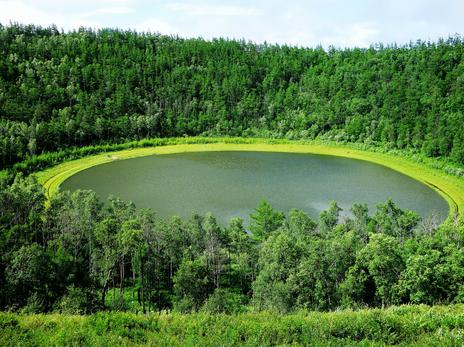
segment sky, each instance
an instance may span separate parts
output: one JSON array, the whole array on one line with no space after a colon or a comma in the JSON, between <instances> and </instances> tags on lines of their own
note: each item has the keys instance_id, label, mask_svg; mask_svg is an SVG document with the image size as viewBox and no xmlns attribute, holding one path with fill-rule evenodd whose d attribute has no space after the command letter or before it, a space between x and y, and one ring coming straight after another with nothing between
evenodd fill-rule
<instances>
[{"instance_id":1,"label":"sky","mask_svg":"<svg viewBox=\"0 0 464 347\"><path fill-rule=\"evenodd\" d=\"M379 42L386 44L396 43L402 45L419 39L436 41L440 37L445 38L459 34L464 34L464 0L277 0L234 0L230 1L170 0L0 0L0 23L4 25L14 22L47 26L52 24L67 31L81 27L130 29L142 32L158 32L164 34L188 37L244 39L248 41L284 44L306 47L322 46L326 48L333 46L338 48L353 47L366 47Z\"/></svg>"}]
</instances>

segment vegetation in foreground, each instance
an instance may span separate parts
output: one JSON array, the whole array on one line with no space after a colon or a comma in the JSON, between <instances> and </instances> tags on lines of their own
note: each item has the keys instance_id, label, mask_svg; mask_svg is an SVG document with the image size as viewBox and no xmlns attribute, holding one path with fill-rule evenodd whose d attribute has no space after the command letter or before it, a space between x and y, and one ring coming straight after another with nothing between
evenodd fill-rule
<instances>
[{"instance_id":1,"label":"vegetation in foreground","mask_svg":"<svg viewBox=\"0 0 464 347\"><path fill-rule=\"evenodd\" d=\"M257 207L247 227L240 218L232 219L227 227L220 226L212 215L194 215L186 221L177 217L167 220L157 217L153 211L136 209L134 204L112 197L105 208L92 191L61 192L46 202L43 189L32 177L24 178L17 176L13 183L2 182L0 193L0 265L0 308L27 313L56 311L64 313L85 314L108 309L119 311L148 312L167 310L182 312L234 313L267 311L289 313L301 309L328 311L341 308L382 307L401 304L448 304L464 302L464 223L459 218L439 226L435 218L421 219L413 211L403 211L391 201L379 204L374 214L369 215L367 205L355 204L351 210L351 217L341 217L341 210L335 202L314 221L301 210L292 210L286 214L275 210L265 201Z\"/></svg>"},{"instance_id":2,"label":"vegetation in foreground","mask_svg":"<svg viewBox=\"0 0 464 347\"><path fill-rule=\"evenodd\" d=\"M193 345L200 346L232 346L236 345L259 346L294 345L329 346L383 346L387 345L438 346L462 346L464 342L464 308L461 304L451 306L404 306L385 309L366 309L358 311L343 311L324 313L302 311L287 315L277 315L266 312L231 315L199 313L185 315L173 313L165 314L138 315L125 313L101 313L85 316L76 316L59 314L39 315L25 315L9 313L0 313L0 345L5 346L84 346L125 346L136 345L169 346Z\"/></svg>"}]
</instances>

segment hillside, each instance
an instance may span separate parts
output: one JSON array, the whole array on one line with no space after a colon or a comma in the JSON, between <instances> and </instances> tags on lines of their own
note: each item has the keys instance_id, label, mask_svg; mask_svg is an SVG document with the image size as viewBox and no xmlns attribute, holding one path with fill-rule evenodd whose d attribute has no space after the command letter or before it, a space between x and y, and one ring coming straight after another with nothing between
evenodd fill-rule
<instances>
[{"instance_id":1,"label":"hillside","mask_svg":"<svg viewBox=\"0 0 464 347\"><path fill-rule=\"evenodd\" d=\"M108 29L96 31L83 29L69 33L61 33L55 28L12 25L0 27L0 161L2 168L24 159L29 155L81 145L110 143L152 137L207 135L250 136L311 139L318 137L340 141L360 142L393 148L406 148L431 156L448 157L455 162L464 163L464 137L461 127L464 121L464 49L463 40L458 37L438 42L416 42L404 47L378 45L369 49L324 50L320 48L300 48L285 46L259 45L241 41L188 39Z\"/></svg>"}]
</instances>

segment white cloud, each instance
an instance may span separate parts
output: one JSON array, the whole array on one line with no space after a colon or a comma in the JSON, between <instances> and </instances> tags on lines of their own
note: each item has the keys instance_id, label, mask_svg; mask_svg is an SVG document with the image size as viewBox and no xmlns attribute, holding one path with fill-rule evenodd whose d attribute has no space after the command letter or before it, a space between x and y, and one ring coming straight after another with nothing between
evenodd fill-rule
<instances>
[{"instance_id":1,"label":"white cloud","mask_svg":"<svg viewBox=\"0 0 464 347\"><path fill-rule=\"evenodd\" d=\"M9 21L46 26L54 24L65 30L75 29L81 26L96 28L115 27L177 35L184 37L203 37L209 39L215 37L243 38L260 42L266 41L275 43L305 46L314 46L321 44L324 48L332 45L338 47L366 47L375 42L389 43L393 42L404 43L421 38L434 40L441 36L457 33L464 34L464 23L460 15L464 7L463 0L447 0L447 6L442 6L435 0L382 0L378 1L360 0L353 1L333 0L293 0L285 2L274 0L78 0L0 0L0 23L8 25Z\"/></svg>"},{"instance_id":2,"label":"white cloud","mask_svg":"<svg viewBox=\"0 0 464 347\"><path fill-rule=\"evenodd\" d=\"M79 12L75 13L63 10L58 7L49 10L45 10L44 5L50 5L57 1L47 0L40 3L26 0L21 0L17 1L11 0L4 0L0 2L0 23L7 24L11 22L17 22L23 24L34 24L44 26L48 26L54 24L59 28L69 30L81 27L100 28L104 26L97 18L88 18L90 17L107 13L114 14L126 13L131 9L124 7L102 8L95 11L84 14ZM102 0L97 0L94 2L102 2Z\"/></svg>"},{"instance_id":3,"label":"white cloud","mask_svg":"<svg viewBox=\"0 0 464 347\"><path fill-rule=\"evenodd\" d=\"M56 18L54 18L53 14L38 9L34 7L24 3L20 1L13 1L0 1L0 6L1 10L0 15L0 22L6 24L10 22L31 23L46 25L53 23Z\"/></svg>"},{"instance_id":4,"label":"white cloud","mask_svg":"<svg viewBox=\"0 0 464 347\"><path fill-rule=\"evenodd\" d=\"M66 6L73 6L77 5L82 6L114 6L116 5L121 6L125 5L126 6L133 4L137 1L135 0L22 0L21 2L31 5L36 5L49 7Z\"/></svg>"},{"instance_id":5,"label":"white cloud","mask_svg":"<svg viewBox=\"0 0 464 347\"><path fill-rule=\"evenodd\" d=\"M118 14L116 15L123 14L128 14L133 13L136 11L132 8L128 7L107 7L105 8L100 8L93 11L87 13L82 16L87 17L89 17L102 15L109 14Z\"/></svg>"},{"instance_id":6,"label":"white cloud","mask_svg":"<svg viewBox=\"0 0 464 347\"><path fill-rule=\"evenodd\" d=\"M262 14L257 8L244 6L222 5L200 4L186 3L171 3L164 6L168 9L177 12L181 12L188 15L193 16L258 16Z\"/></svg>"},{"instance_id":7,"label":"white cloud","mask_svg":"<svg viewBox=\"0 0 464 347\"><path fill-rule=\"evenodd\" d=\"M155 18L150 18L136 25L135 30L139 31L140 32L149 32L154 33L156 32L161 33L167 35L182 35L179 29L174 27L166 22L159 20Z\"/></svg>"},{"instance_id":8,"label":"white cloud","mask_svg":"<svg viewBox=\"0 0 464 347\"><path fill-rule=\"evenodd\" d=\"M337 47L369 47L369 45L378 41L380 32L375 24L370 22L364 23L357 23L346 25L342 27L337 27L332 34L326 36L321 39L321 43L325 46L331 45Z\"/></svg>"}]
</instances>

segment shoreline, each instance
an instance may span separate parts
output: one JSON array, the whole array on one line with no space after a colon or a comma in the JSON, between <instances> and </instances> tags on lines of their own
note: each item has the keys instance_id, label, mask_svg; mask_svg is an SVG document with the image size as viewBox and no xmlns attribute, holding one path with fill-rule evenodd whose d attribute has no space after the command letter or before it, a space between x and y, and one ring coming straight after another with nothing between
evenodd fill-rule
<instances>
[{"instance_id":1,"label":"shoreline","mask_svg":"<svg viewBox=\"0 0 464 347\"><path fill-rule=\"evenodd\" d=\"M367 161L390 168L425 184L442 196L448 204L449 208L448 220L452 218L457 214L461 215L464 210L464 180L447 174L440 170L421 163L413 162L403 157L397 155L357 149L341 145L328 145L316 143L301 143L289 141L285 143L270 143L262 139L253 139L252 144L248 139L244 139L244 143L232 143L212 138L212 143L194 144L179 144L149 147L135 148L102 153L64 162L55 166L33 174L44 187L48 198L57 193L61 184L72 175L89 168L117 160L122 160L146 156L191 152L214 151L244 151L298 153L329 155Z\"/></svg>"}]
</instances>

